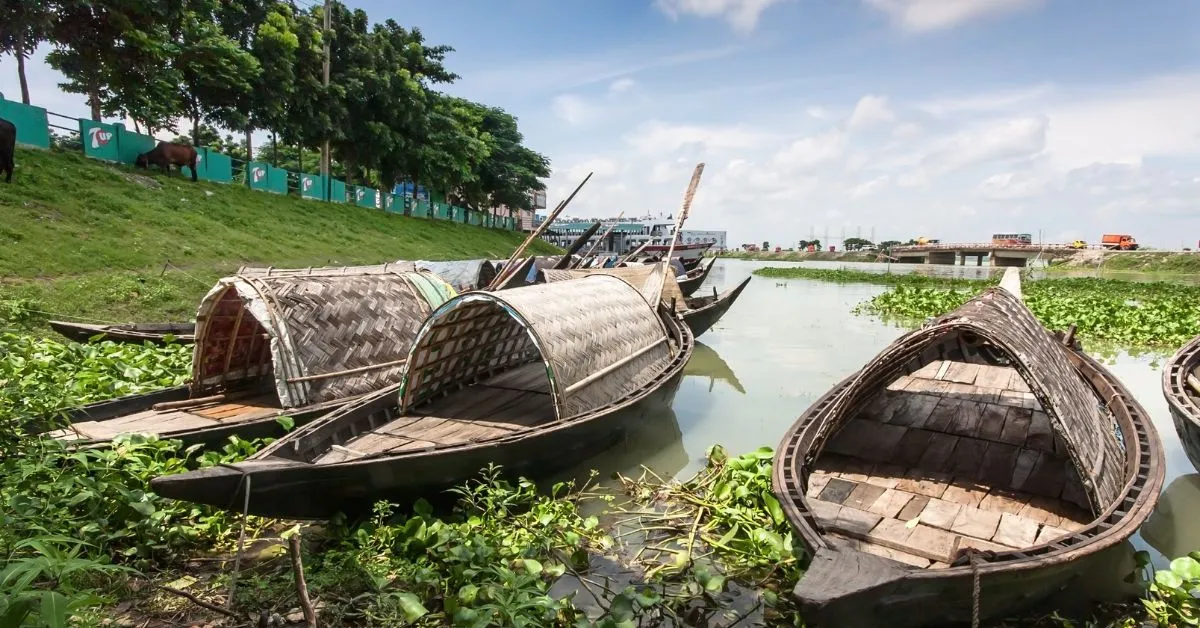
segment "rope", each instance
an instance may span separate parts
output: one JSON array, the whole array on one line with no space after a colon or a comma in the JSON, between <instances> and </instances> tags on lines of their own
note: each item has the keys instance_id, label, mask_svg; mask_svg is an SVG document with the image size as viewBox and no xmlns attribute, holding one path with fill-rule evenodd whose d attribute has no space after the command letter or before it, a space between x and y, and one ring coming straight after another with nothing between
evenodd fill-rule
<instances>
[{"instance_id":1,"label":"rope","mask_svg":"<svg viewBox=\"0 0 1200 628\"><path fill-rule=\"evenodd\" d=\"M980 601L981 597L980 586L980 573L978 568L981 561L980 555L977 551L971 550L969 556L973 579L972 596L972 628L980 628Z\"/></svg>"},{"instance_id":2,"label":"rope","mask_svg":"<svg viewBox=\"0 0 1200 628\"><path fill-rule=\"evenodd\" d=\"M251 491L251 476L235 466L222 463L221 466L237 470L242 473L244 493L244 500L238 540L238 545L233 570L230 577L230 586L226 601L226 609L232 609L235 589L240 568L240 561L244 551L245 529Z\"/></svg>"},{"instance_id":3,"label":"rope","mask_svg":"<svg viewBox=\"0 0 1200 628\"><path fill-rule=\"evenodd\" d=\"M173 264L168 259L164 264L164 269L168 267L173 269L202 285L207 286L212 286L213 282L200 279L195 276L190 274L181 268Z\"/></svg>"},{"instance_id":4,"label":"rope","mask_svg":"<svg viewBox=\"0 0 1200 628\"><path fill-rule=\"evenodd\" d=\"M92 318L67 314L64 313L52 312L17 306L19 309L25 312L40 314L58 319L76 320L86 322L110 325L120 325L125 323Z\"/></svg>"}]
</instances>

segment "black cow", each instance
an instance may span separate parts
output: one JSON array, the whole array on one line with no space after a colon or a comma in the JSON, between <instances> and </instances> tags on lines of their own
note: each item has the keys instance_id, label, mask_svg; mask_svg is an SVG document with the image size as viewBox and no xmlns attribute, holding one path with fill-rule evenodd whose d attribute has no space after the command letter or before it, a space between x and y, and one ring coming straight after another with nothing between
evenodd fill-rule
<instances>
[{"instance_id":1,"label":"black cow","mask_svg":"<svg viewBox=\"0 0 1200 628\"><path fill-rule=\"evenodd\" d=\"M172 165L179 166L181 170L183 166L189 166L192 171L191 177L193 182L197 181L197 168L198 162L196 149L189 145L160 141L155 148L148 152L139 154L135 161L136 167L147 168L152 164L158 166L169 174Z\"/></svg>"},{"instance_id":2,"label":"black cow","mask_svg":"<svg viewBox=\"0 0 1200 628\"><path fill-rule=\"evenodd\" d=\"M16 137L16 126L10 121L0 118L0 170L6 173L5 183L11 183L14 167L14 157Z\"/></svg>"}]
</instances>

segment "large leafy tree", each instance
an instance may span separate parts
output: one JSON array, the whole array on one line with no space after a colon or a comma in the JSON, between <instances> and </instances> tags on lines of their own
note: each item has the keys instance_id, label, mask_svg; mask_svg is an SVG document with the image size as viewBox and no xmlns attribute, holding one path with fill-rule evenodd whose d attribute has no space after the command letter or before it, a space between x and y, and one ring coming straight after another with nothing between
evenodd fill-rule
<instances>
[{"instance_id":1,"label":"large leafy tree","mask_svg":"<svg viewBox=\"0 0 1200 628\"><path fill-rule=\"evenodd\" d=\"M494 210L503 205L511 211L518 209L530 209L532 205L531 191L545 189L544 184L540 179L548 177L550 165L547 158L523 145L523 136L519 131L516 118L502 109L494 107L484 107L481 124L482 137L488 146L488 158L480 165L477 181L467 187L468 207L488 207Z\"/></svg>"},{"instance_id":2,"label":"large leafy tree","mask_svg":"<svg viewBox=\"0 0 1200 628\"><path fill-rule=\"evenodd\" d=\"M327 102L327 93L323 85L323 40L321 29L319 8L310 12L298 12L292 18L297 42L292 69L291 95L282 103L283 111L283 120L272 126L272 130L278 133L284 144L299 146L301 150L319 147L330 124ZM317 169L312 165L319 163L317 158L305 164L311 171Z\"/></svg>"},{"instance_id":3,"label":"large leafy tree","mask_svg":"<svg viewBox=\"0 0 1200 628\"><path fill-rule=\"evenodd\" d=\"M51 5L45 0L3 0L0 4L0 54L12 54L16 59L22 102L30 105L29 89L26 74L25 61L34 51L39 44L50 36L53 12Z\"/></svg>"},{"instance_id":4,"label":"large leafy tree","mask_svg":"<svg viewBox=\"0 0 1200 628\"><path fill-rule=\"evenodd\" d=\"M176 2L145 2L138 0L58 0L50 33L56 49L47 55L47 62L69 79L59 87L67 92L85 95L92 119L100 121L103 109L123 110L120 99L138 86L141 77L130 71L130 65L122 61L155 55L157 49L169 48L170 42L165 40L166 30L157 26L169 21L180 6Z\"/></svg>"},{"instance_id":5,"label":"large leafy tree","mask_svg":"<svg viewBox=\"0 0 1200 628\"><path fill-rule=\"evenodd\" d=\"M415 156L420 169L413 171L415 181L423 182L432 188L450 192L456 199L465 197L465 191L477 185L480 168L489 156L489 146L481 131L485 110L477 104L461 99L431 92L430 99L431 103L425 118L425 134Z\"/></svg>"},{"instance_id":6,"label":"large leafy tree","mask_svg":"<svg viewBox=\"0 0 1200 628\"><path fill-rule=\"evenodd\" d=\"M192 0L181 14L174 33L179 53L174 61L180 80L179 88L184 113L192 123L193 137L197 142L201 119L207 119L220 123L225 122L223 113L235 108L238 102L251 92L261 71L258 61L223 32L213 18L214 3L210 0Z\"/></svg>"}]
</instances>

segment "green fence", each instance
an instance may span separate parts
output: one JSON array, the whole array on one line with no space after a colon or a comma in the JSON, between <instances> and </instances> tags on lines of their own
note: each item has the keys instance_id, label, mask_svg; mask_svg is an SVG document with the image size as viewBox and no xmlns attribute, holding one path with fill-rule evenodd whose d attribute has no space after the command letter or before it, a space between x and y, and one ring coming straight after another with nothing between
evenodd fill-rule
<instances>
[{"instance_id":1,"label":"green fence","mask_svg":"<svg viewBox=\"0 0 1200 628\"><path fill-rule=\"evenodd\" d=\"M391 213L408 213L414 217L442 219L462 222L466 209L446 203L444 193L432 191L432 200L424 201L362 186L346 186L345 182L318 174L298 173L299 196L306 199L352 204L366 208L380 208ZM79 118L78 129L84 153L87 157L124 164L134 164L138 155L153 149L159 141L154 137L130 131L122 123L107 123ZM17 143L47 150L52 144L48 115L65 117L42 108L0 98L0 117L12 121L17 128ZM289 171L258 161L251 161L244 166L245 184L252 189L287 195L289 191ZM197 178L231 185L234 180L233 158L206 147L197 147ZM469 224L515 230L516 220L487 213L470 213ZM183 176L191 177L191 167L183 167Z\"/></svg>"},{"instance_id":2,"label":"green fence","mask_svg":"<svg viewBox=\"0 0 1200 628\"><path fill-rule=\"evenodd\" d=\"M16 102L0 99L0 117L12 122L17 130L16 141L23 145L45 149L50 148L50 138L48 117L46 109Z\"/></svg>"}]
</instances>

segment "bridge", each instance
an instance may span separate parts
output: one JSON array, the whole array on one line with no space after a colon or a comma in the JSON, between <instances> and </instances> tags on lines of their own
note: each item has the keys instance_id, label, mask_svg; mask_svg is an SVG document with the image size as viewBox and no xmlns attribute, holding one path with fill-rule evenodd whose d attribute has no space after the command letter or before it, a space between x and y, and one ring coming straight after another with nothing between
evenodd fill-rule
<instances>
[{"instance_id":1,"label":"bridge","mask_svg":"<svg viewBox=\"0 0 1200 628\"><path fill-rule=\"evenodd\" d=\"M1047 254L1066 254L1082 250L1067 244L1044 244L1038 245L1002 244L988 243L962 243L952 244L944 243L891 247L890 254L899 263L915 263L953 265L957 263L967 266L967 258L975 258L976 266L982 266L985 257L990 260L990 265L1000 267L1024 267L1031 260ZM1102 249L1101 245L1088 245L1086 249Z\"/></svg>"}]
</instances>

